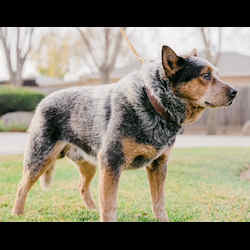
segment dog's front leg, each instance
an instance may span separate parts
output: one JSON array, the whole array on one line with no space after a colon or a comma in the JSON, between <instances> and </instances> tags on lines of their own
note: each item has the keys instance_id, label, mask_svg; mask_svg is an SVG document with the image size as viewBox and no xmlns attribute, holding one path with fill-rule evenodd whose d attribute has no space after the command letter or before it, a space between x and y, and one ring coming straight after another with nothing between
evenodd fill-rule
<instances>
[{"instance_id":1,"label":"dog's front leg","mask_svg":"<svg viewBox=\"0 0 250 250\"><path fill-rule=\"evenodd\" d=\"M150 166L146 168L147 172L148 179L149 181L151 194L152 202L152 208L155 215L158 220L162 222L168 221L168 216L165 210L165 191L164 189L165 185L165 181L167 174L167 156L168 155L164 154L153 162Z\"/></svg>"},{"instance_id":2,"label":"dog's front leg","mask_svg":"<svg viewBox=\"0 0 250 250\"><path fill-rule=\"evenodd\" d=\"M113 166L111 167L102 155L99 158L100 171L99 182L99 196L100 214L100 218L102 222L113 222L117 220L116 209L117 211L117 197L119 181L121 170L121 166L116 166L118 167Z\"/></svg>"}]
</instances>

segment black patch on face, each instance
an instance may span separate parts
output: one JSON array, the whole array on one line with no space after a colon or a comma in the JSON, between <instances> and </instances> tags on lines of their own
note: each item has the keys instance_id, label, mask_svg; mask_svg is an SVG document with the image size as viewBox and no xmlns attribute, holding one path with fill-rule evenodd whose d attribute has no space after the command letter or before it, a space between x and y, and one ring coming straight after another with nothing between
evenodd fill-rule
<instances>
[{"instance_id":1,"label":"black patch on face","mask_svg":"<svg viewBox=\"0 0 250 250\"><path fill-rule=\"evenodd\" d=\"M188 58L186 59L182 59L184 60L183 63L182 68L178 71L172 76L171 75L170 80L173 84L175 86L179 83L185 83L191 81L191 80L199 77L202 70L206 65L201 61L193 59L194 58Z\"/></svg>"}]
</instances>

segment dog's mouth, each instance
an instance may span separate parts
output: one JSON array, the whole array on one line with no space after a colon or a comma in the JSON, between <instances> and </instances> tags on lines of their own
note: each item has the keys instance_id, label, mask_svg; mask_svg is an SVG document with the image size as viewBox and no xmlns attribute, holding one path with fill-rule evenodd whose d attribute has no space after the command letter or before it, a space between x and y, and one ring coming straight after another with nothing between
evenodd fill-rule
<instances>
[{"instance_id":1,"label":"dog's mouth","mask_svg":"<svg viewBox=\"0 0 250 250\"><path fill-rule=\"evenodd\" d=\"M215 108L217 106L213 104L206 101L205 100L205 104L210 107L213 108Z\"/></svg>"},{"instance_id":2,"label":"dog's mouth","mask_svg":"<svg viewBox=\"0 0 250 250\"><path fill-rule=\"evenodd\" d=\"M231 100L227 103L226 104L225 106L229 106L232 105L233 101L233 99Z\"/></svg>"},{"instance_id":3,"label":"dog's mouth","mask_svg":"<svg viewBox=\"0 0 250 250\"><path fill-rule=\"evenodd\" d=\"M220 107L217 105L215 105L206 101L205 103L208 107L213 108ZM223 106L227 107L232 105L233 101L233 99L229 101L225 104L224 105L220 105Z\"/></svg>"}]
</instances>

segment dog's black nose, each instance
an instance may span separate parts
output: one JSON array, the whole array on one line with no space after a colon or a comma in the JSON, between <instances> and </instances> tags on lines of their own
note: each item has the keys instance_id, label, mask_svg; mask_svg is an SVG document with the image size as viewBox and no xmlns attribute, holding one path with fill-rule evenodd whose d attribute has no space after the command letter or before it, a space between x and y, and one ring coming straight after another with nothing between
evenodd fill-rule
<instances>
[{"instance_id":1,"label":"dog's black nose","mask_svg":"<svg viewBox=\"0 0 250 250\"><path fill-rule=\"evenodd\" d=\"M231 97L232 99L235 98L236 94L237 96L238 91L235 89L231 88L229 92L230 99Z\"/></svg>"}]
</instances>

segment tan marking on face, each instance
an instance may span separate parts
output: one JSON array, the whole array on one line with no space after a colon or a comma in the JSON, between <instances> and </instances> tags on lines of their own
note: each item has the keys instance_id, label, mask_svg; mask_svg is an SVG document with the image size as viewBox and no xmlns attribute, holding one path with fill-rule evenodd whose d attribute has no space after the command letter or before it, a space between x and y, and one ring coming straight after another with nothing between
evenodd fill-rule
<instances>
[{"instance_id":1,"label":"tan marking on face","mask_svg":"<svg viewBox=\"0 0 250 250\"><path fill-rule=\"evenodd\" d=\"M154 147L149 145L141 144L136 143L134 139L126 138L122 140L122 143L123 151L125 158L125 163L124 168L127 168L132 163L135 158L136 157L140 155L148 159L152 159L156 157L157 155L157 151Z\"/></svg>"},{"instance_id":2,"label":"tan marking on face","mask_svg":"<svg viewBox=\"0 0 250 250\"><path fill-rule=\"evenodd\" d=\"M208 91L206 93L200 101L201 104L207 102L213 105L213 107L219 107L224 106L230 101L230 97L228 95L229 91L231 88L232 87L228 84L224 82L217 77L213 76L212 82L209 87Z\"/></svg>"},{"instance_id":3,"label":"tan marking on face","mask_svg":"<svg viewBox=\"0 0 250 250\"><path fill-rule=\"evenodd\" d=\"M207 91L209 87L209 85L204 83L200 78L195 78L189 82L181 85L182 86L177 87L178 95L179 95L192 101L197 101L203 97Z\"/></svg>"},{"instance_id":4,"label":"tan marking on face","mask_svg":"<svg viewBox=\"0 0 250 250\"><path fill-rule=\"evenodd\" d=\"M230 101L230 97L228 95L229 91L231 87L230 85L220 80L216 74L216 69L211 65L206 65L201 71L200 76L194 79L189 82L181 84L175 91L177 92L179 96L184 98L193 104L187 108L187 121L191 122L197 120L200 116L201 110L197 109L196 106L205 108L208 107L217 107L224 106ZM203 73L204 74L211 72L211 80L207 80L202 77Z\"/></svg>"},{"instance_id":5,"label":"tan marking on face","mask_svg":"<svg viewBox=\"0 0 250 250\"><path fill-rule=\"evenodd\" d=\"M200 75L211 72L211 73L215 70L211 67L213 66L206 66L201 70Z\"/></svg>"}]
</instances>

